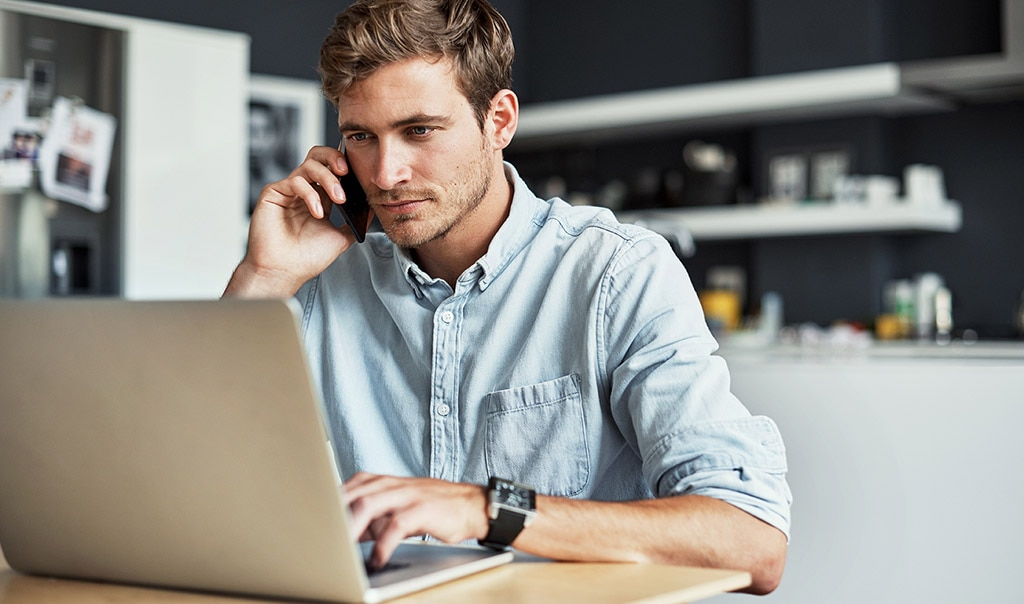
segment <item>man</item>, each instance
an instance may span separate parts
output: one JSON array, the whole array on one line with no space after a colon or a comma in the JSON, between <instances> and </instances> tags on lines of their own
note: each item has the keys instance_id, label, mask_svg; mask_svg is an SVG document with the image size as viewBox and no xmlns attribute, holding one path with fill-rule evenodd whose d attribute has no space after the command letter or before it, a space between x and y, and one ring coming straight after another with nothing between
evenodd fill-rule
<instances>
[{"instance_id":1,"label":"man","mask_svg":"<svg viewBox=\"0 0 1024 604\"><path fill-rule=\"evenodd\" d=\"M288 178L265 186L251 221L249 251L228 284L225 296L295 296L302 305L307 354L322 389L355 528L376 541L371 563L383 564L401 539L425 534L447 542L479 540L561 560L642 561L748 569L753 575L752 593L769 593L779 582L785 561L790 500L782 441L770 419L753 417L728 391L728 377L685 271L663 239L641 228L619 224L609 212L537 199L501 155L516 130L519 103L510 86L513 49L506 23L484 0L365 0L339 15L320 52L324 94L336 105L345 152L317 146ZM354 171L383 230L357 245L350 230L332 227L313 183L321 184L334 204L346 203L337 176ZM508 506L488 506L488 499L505 493ZM534 511L524 484L537 491Z\"/></svg>"}]
</instances>

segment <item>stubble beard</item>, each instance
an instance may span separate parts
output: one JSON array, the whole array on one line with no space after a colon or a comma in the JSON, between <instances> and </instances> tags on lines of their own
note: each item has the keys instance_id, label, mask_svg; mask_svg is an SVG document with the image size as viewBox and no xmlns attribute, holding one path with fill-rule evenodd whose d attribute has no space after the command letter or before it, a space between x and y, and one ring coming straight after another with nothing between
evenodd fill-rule
<instances>
[{"instance_id":1,"label":"stubble beard","mask_svg":"<svg viewBox=\"0 0 1024 604\"><path fill-rule=\"evenodd\" d=\"M445 237L482 203L491 187L493 177L486 154L482 153L465 174L465 180L452 182L446 187L419 190L413 189L398 189L380 192L377 196L379 200L418 199L428 199L429 203L425 214L421 212L395 216L389 224L382 224L385 233L393 243L401 247L413 249Z\"/></svg>"}]
</instances>

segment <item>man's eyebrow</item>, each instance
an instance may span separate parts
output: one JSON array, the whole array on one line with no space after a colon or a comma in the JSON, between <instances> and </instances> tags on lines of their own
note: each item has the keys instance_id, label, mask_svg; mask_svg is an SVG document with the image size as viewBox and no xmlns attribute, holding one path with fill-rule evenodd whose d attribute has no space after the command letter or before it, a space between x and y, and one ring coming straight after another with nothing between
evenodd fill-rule
<instances>
[{"instance_id":1,"label":"man's eyebrow","mask_svg":"<svg viewBox=\"0 0 1024 604\"><path fill-rule=\"evenodd\" d=\"M390 128L395 129L416 125L429 124L446 124L451 123L452 119L450 115L430 114L421 113L409 116L395 121L390 124ZM369 131L370 129L356 122L350 121L339 123L339 132L352 132Z\"/></svg>"}]
</instances>

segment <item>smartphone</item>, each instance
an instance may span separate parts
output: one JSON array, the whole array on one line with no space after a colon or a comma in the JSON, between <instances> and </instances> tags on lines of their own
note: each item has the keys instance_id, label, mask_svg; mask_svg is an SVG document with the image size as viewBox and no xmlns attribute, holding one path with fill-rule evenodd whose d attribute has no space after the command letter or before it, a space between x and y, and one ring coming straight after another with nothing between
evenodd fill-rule
<instances>
[{"instance_id":1,"label":"smartphone","mask_svg":"<svg viewBox=\"0 0 1024 604\"><path fill-rule=\"evenodd\" d=\"M357 242L362 243L365 239L369 217L370 208L368 204L367 195L359 183L354 173L350 168L348 173L339 179L346 196L346 202L336 206L344 221L348 225L355 235Z\"/></svg>"},{"instance_id":2,"label":"smartphone","mask_svg":"<svg viewBox=\"0 0 1024 604\"><path fill-rule=\"evenodd\" d=\"M322 187L314 186L320 195L325 208L331 208L331 221L336 225L347 224L352 231L358 243L364 242L367 230L370 210L365 192L360 185L356 177L351 170L345 175L338 178L345 193L346 201L342 204L337 204L332 201ZM335 212L341 215L341 222L333 217Z\"/></svg>"}]
</instances>

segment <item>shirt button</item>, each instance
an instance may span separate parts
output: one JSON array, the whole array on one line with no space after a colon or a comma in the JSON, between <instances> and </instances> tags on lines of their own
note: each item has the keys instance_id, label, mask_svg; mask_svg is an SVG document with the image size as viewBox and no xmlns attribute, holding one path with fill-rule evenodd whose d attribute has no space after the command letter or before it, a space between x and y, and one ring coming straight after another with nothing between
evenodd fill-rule
<instances>
[{"instance_id":1,"label":"shirt button","mask_svg":"<svg viewBox=\"0 0 1024 604\"><path fill-rule=\"evenodd\" d=\"M440 317L443 322L447 324L453 323L454 318L454 314L450 311L444 311Z\"/></svg>"},{"instance_id":2,"label":"shirt button","mask_svg":"<svg viewBox=\"0 0 1024 604\"><path fill-rule=\"evenodd\" d=\"M446 404L442 404L437 407L437 413L442 416L448 416L451 410L450 406Z\"/></svg>"}]
</instances>

